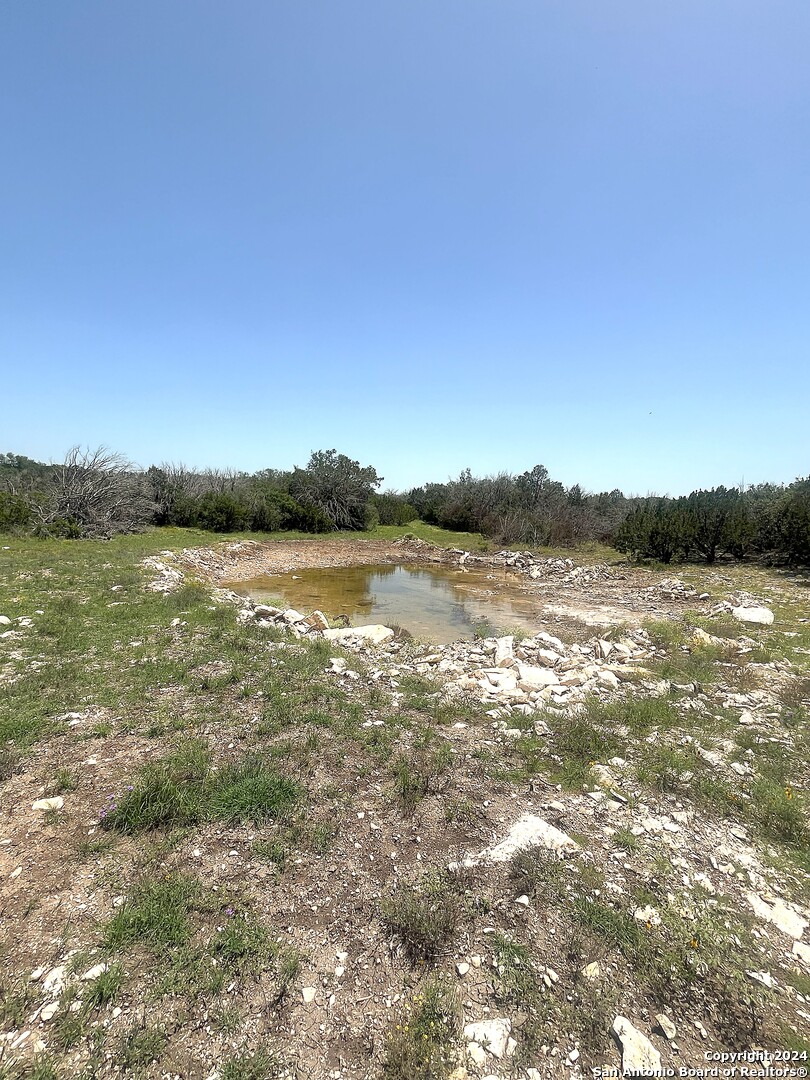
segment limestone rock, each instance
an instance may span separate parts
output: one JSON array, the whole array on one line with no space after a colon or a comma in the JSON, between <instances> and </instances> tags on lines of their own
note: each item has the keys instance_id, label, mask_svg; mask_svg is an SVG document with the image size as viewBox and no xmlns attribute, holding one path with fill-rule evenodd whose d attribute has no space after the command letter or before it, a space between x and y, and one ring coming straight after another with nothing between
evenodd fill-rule
<instances>
[{"instance_id":1,"label":"limestone rock","mask_svg":"<svg viewBox=\"0 0 810 1080\"><path fill-rule=\"evenodd\" d=\"M754 912L762 919L773 924L784 933L795 939L800 939L808 925L808 921L794 909L786 905L782 900L778 899L771 905L755 893L748 893L747 899Z\"/></svg>"},{"instance_id":2,"label":"limestone rock","mask_svg":"<svg viewBox=\"0 0 810 1080\"><path fill-rule=\"evenodd\" d=\"M323 631L329 628L328 621L323 613L318 610L314 610L305 620L306 624L317 630Z\"/></svg>"},{"instance_id":3,"label":"limestone rock","mask_svg":"<svg viewBox=\"0 0 810 1080\"><path fill-rule=\"evenodd\" d=\"M771 625L774 620L774 613L769 609L765 607L732 607L731 612L732 616L739 621L750 623L765 625Z\"/></svg>"},{"instance_id":4,"label":"limestone rock","mask_svg":"<svg viewBox=\"0 0 810 1080\"><path fill-rule=\"evenodd\" d=\"M613 1023L613 1030L622 1045L622 1073L644 1073L649 1071L658 1072L661 1068L661 1056L650 1041L626 1018L622 1016L616 1016Z\"/></svg>"},{"instance_id":5,"label":"limestone rock","mask_svg":"<svg viewBox=\"0 0 810 1080\"><path fill-rule=\"evenodd\" d=\"M305 621L305 617L301 613L294 609L287 609L282 614L282 619L290 625Z\"/></svg>"},{"instance_id":6,"label":"limestone rock","mask_svg":"<svg viewBox=\"0 0 810 1080\"><path fill-rule=\"evenodd\" d=\"M380 624L371 624L358 627L350 627L335 629L327 629L323 631L324 638L339 642L355 638L359 638L374 644L381 644L396 636L393 630Z\"/></svg>"},{"instance_id":7,"label":"limestone rock","mask_svg":"<svg viewBox=\"0 0 810 1080\"><path fill-rule=\"evenodd\" d=\"M670 1018L665 1014L656 1014L655 1018L659 1029L669 1041L675 1039L677 1032L676 1026Z\"/></svg>"},{"instance_id":8,"label":"limestone rock","mask_svg":"<svg viewBox=\"0 0 810 1080\"><path fill-rule=\"evenodd\" d=\"M64 799L60 796L53 796L55 797L41 799L36 801L32 805L32 809L36 811L40 811L61 810L64 805Z\"/></svg>"},{"instance_id":9,"label":"limestone rock","mask_svg":"<svg viewBox=\"0 0 810 1080\"><path fill-rule=\"evenodd\" d=\"M254 614L257 619L268 619L278 617L282 615L281 609L269 605L257 604L254 609Z\"/></svg>"},{"instance_id":10,"label":"limestone rock","mask_svg":"<svg viewBox=\"0 0 810 1080\"><path fill-rule=\"evenodd\" d=\"M476 861L487 861L495 863L508 862L518 851L531 847L539 846L558 853L578 851L580 847L571 837L536 815L525 814L514 823L505 839L481 853Z\"/></svg>"},{"instance_id":11,"label":"limestone rock","mask_svg":"<svg viewBox=\"0 0 810 1080\"><path fill-rule=\"evenodd\" d=\"M513 659L514 655L514 636L508 635L497 639L494 659L495 667L504 666L504 662Z\"/></svg>"},{"instance_id":12,"label":"limestone rock","mask_svg":"<svg viewBox=\"0 0 810 1080\"><path fill-rule=\"evenodd\" d=\"M87 970L81 977L81 981L90 981L99 977L108 970L108 965L105 963L100 963Z\"/></svg>"},{"instance_id":13,"label":"limestone rock","mask_svg":"<svg viewBox=\"0 0 810 1080\"><path fill-rule=\"evenodd\" d=\"M496 1019L467 1024L464 1028L463 1034L465 1039L484 1048L496 1058L501 1059L506 1055L511 1028L511 1021L507 1018L496 1018Z\"/></svg>"},{"instance_id":14,"label":"limestone rock","mask_svg":"<svg viewBox=\"0 0 810 1080\"><path fill-rule=\"evenodd\" d=\"M558 684L560 680L556 674L548 668L518 663L518 681L522 688L531 691Z\"/></svg>"}]
</instances>

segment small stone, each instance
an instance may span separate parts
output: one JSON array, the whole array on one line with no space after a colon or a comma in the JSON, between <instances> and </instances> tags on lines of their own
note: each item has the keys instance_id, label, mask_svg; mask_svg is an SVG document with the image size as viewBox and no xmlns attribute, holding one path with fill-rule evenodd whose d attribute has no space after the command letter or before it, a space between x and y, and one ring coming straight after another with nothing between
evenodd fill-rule
<instances>
[{"instance_id":1,"label":"small stone","mask_svg":"<svg viewBox=\"0 0 810 1080\"><path fill-rule=\"evenodd\" d=\"M528 908L530 904L529 897L524 894L515 899L515 904Z\"/></svg>"},{"instance_id":2,"label":"small stone","mask_svg":"<svg viewBox=\"0 0 810 1080\"><path fill-rule=\"evenodd\" d=\"M616 1016L613 1023L613 1030L621 1043L622 1051L622 1073L646 1074L650 1071L657 1073L661 1068L661 1059L660 1054L650 1041L626 1018L622 1016Z\"/></svg>"},{"instance_id":3,"label":"small stone","mask_svg":"<svg viewBox=\"0 0 810 1080\"><path fill-rule=\"evenodd\" d=\"M59 1010L59 1004L57 1000L44 1006L40 1013L40 1019L45 1022L50 1021Z\"/></svg>"},{"instance_id":4,"label":"small stone","mask_svg":"<svg viewBox=\"0 0 810 1080\"><path fill-rule=\"evenodd\" d=\"M317 991L315 987L304 987L301 992L304 1003L308 1004L312 1003L315 999Z\"/></svg>"},{"instance_id":5,"label":"small stone","mask_svg":"<svg viewBox=\"0 0 810 1080\"><path fill-rule=\"evenodd\" d=\"M319 610L315 610L305 620L306 624L314 628L314 629L322 631L328 629L328 621L323 613Z\"/></svg>"},{"instance_id":6,"label":"small stone","mask_svg":"<svg viewBox=\"0 0 810 1080\"><path fill-rule=\"evenodd\" d=\"M650 905L645 906L647 907L637 909L634 913L634 918L639 922L653 926L659 926L661 923L661 917L658 911Z\"/></svg>"},{"instance_id":7,"label":"small stone","mask_svg":"<svg viewBox=\"0 0 810 1080\"><path fill-rule=\"evenodd\" d=\"M455 965L458 976L462 978L468 973L470 969L470 965L465 962L460 962Z\"/></svg>"},{"instance_id":8,"label":"small stone","mask_svg":"<svg viewBox=\"0 0 810 1080\"><path fill-rule=\"evenodd\" d=\"M33 982L37 982L43 975L47 969L44 967L38 967L32 971L29 977L29 981Z\"/></svg>"},{"instance_id":9,"label":"small stone","mask_svg":"<svg viewBox=\"0 0 810 1080\"><path fill-rule=\"evenodd\" d=\"M664 1014L656 1014L655 1018L659 1029L669 1041L675 1039L677 1032L676 1026L670 1018Z\"/></svg>"},{"instance_id":10,"label":"small stone","mask_svg":"<svg viewBox=\"0 0 810 1080\"><path fill-rule=\"evenodd\" d=\"M105 963L100 963L87 970L81 977L81 981L90 981L96 979L108 970L108 965Z\"/></svg>"},{"instance_id":11,"label":"small stone","mask_svg":"<svg viewBox=\"0 0 810 1080\"><path fill-rule=\"evenodd\" d=\"M599 979L601 975L601 967L597 961L593 961L581 969L581 973L583 977L591 981Z\"/></svg>"},{"instance_id":12,"label":"small stone","mask_svg":"<svg viewBox=\"0 0 810 1080\"><path fill-rule=\"evenodd\" d=\"M61 810L64 805L64 799L59 795L54 797L41 799L36 801L32 804L32 809L38 811Z\"/></svg>"}]
</instances>

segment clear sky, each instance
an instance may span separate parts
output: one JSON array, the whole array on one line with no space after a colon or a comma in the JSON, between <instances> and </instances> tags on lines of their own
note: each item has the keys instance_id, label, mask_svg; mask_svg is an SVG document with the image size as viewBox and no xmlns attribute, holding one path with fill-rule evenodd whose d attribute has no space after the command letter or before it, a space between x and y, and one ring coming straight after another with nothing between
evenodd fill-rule
<instances>
[{"instance_id":1,"label":"clear sky","mask_svg":"<svg viewBox=\"0 0 810 1080\"><path fill-rule=\"evenodd\" d=\"M804 0L102 0L2 0L0 12L0 449L57 460L71 444L108 444L143 465L165 460L248 469L305 464L311 450L333 447L377 468L389 487L446 479L468 465L478 475L545 464L555 478L594 490L682 492L697 486L791 479L810 472L810 5Z\"/></svg>"}]
</instances>

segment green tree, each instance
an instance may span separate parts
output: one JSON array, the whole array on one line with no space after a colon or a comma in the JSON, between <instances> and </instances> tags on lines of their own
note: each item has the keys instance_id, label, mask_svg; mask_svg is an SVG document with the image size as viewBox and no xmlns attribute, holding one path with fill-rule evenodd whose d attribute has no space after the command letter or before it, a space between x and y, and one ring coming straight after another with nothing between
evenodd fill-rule
<instances>
[{"instance_id":1,"label":"green tree","mask_svg":"<svg viewBox=\"0 0 810 1080\"><path fill-rule=\"evenodd\" d=\"M366 508L374 491L382 482L375 469L369 466L363 467L357 462L338 452L334 449L313 452L306 469L295 468L290 481L290 493L302 506L318 511L337 529L362 530L366 524Z\"/></svg>"}]
</instances>

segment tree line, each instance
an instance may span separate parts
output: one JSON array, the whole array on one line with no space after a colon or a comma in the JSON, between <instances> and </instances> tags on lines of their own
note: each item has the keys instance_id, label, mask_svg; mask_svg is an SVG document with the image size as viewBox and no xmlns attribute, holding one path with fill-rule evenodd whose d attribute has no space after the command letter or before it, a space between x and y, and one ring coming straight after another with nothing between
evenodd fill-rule
<instances>
[{"instance_id":1,"label":"tree line","mask_svg":"<svg viewBox=\"0 0 810 1080\"><path fill-rule=\"evenodd\" d=\"M701 490L684 497L627 497L619 490L594 494L552 479L542 464L523 473L476 477L468 469L448 482L426 484L406 492L380 491L383 480L376 470L332 449L313 452L306 466L288 470L266 469L252 474L231 470L197 470L166 463L139 470L123 457L104 448L91 451L73 447L61 464L47 465L13 453L0 454L0 531L28 532L43 536L104 537L153 525L194 527L217 532L298 530L310 533L371 529L378 525L405 525L417 519L455 531L479 532L502 545L571 546L598 539L635 558L668 562L694 558L770 556L798 563L810 563L810 477L785 485L764 484L746 488Z\"/></svg>"}]
</instances>

